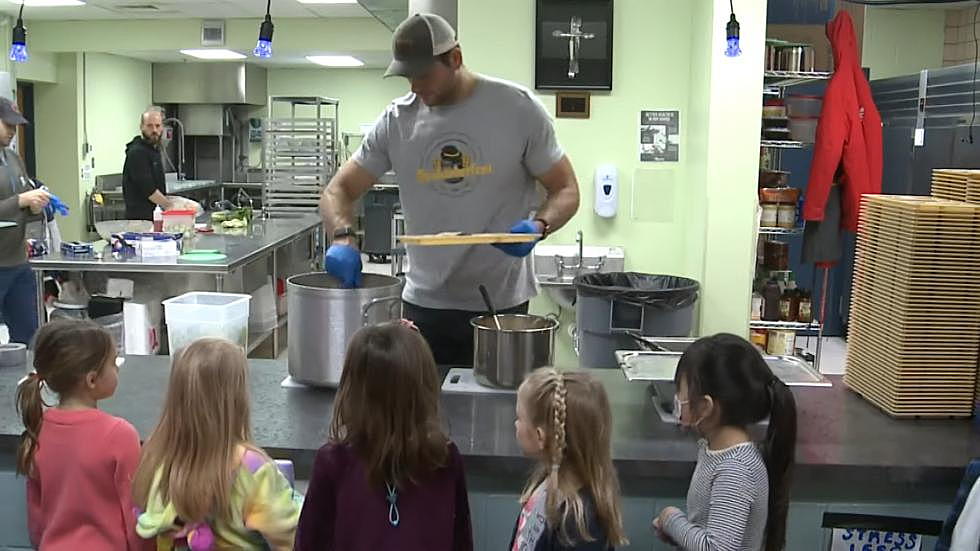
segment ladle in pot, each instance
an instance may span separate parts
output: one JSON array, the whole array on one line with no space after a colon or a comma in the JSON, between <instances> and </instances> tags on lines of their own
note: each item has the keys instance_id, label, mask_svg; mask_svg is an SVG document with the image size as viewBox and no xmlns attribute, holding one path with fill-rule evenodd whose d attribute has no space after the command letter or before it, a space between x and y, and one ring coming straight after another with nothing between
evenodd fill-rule
<instances>
[{"instance_id":1,"label":"ladle in pot","mask_svg":"<svg viewBox=\"0 0 980 551\"><path fill-rule=\"evenodd\" d=\"M484 285L480 284L479 289L488 311L493 317L496 328L499 332L501 330L501 326L499 322L498 316L490 298L487 290Z\"/></svg>"}]
</instances>

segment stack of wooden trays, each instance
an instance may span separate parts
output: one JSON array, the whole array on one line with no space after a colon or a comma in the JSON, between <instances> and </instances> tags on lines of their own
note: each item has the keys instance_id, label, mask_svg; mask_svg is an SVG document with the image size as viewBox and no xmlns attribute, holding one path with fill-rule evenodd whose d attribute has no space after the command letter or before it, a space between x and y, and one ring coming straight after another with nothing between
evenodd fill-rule
<instances>
[{"instance_id":1,"label":"stack of wooden trays","mask_svg":"<svg viewBox=\"0 0 980 551\"><path fill-rule=\"evenodd\" d=\"M954 201L964 201L974 203L980 203L980 170L970 169L934 169L932 180L932 197Z\"/></svg>"},{"instance_id":2,"label":"stack of wooden trays","mask_svg":"<svg viewBox=\"0 0 980 551\"><path fill-rule=\"evenodd\" d=\"M980 205L923 197L868 195L862 199L853 285L845 384L893 417L971 417L978 390L977 370L980 339Z\"/></svg>"}]
</instances>

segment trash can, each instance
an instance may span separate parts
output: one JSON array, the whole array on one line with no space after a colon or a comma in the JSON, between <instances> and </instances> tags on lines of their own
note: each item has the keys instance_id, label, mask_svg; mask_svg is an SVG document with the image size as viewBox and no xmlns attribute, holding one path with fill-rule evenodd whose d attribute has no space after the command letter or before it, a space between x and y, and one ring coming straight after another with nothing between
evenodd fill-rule
<instances>
[{"instance_id":1,"label":"trash can","mask_svg":"<svg viewBox=\"0 0 980 551\"><path fill-rule=\"evenodd\" d=\"M614 351L636 349L637 345L630 333L648 336L683 337L691 333L695 308L699 293L699 283L691 279L677 276L622 272L579 275L574 281L576 292L577 336L580 366L591 368L617 368Z\"/></svg>"}]
</instances>

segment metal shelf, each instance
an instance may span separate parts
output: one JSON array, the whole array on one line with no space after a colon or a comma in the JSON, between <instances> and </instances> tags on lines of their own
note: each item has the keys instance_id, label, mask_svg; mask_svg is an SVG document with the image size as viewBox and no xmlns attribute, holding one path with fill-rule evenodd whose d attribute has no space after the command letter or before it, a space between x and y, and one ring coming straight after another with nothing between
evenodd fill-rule
<instances>
[{"instance_id":1,"label":"metal shelf","mask_svg":"<svg viewBox=\"0 0 980 551\"><path fill-rule=\"evenodd\" d=\"M803 143L803 142L787 140L761 140L760 147L783 149L801 149L809 147L811 144Z\"/></svg>"},{"instance_id":2,"label":"metal shelf","mask_svg":"<svg viewBox=\"0 0 980 551\"><path fill-rule=\"evenodd\" d=\"M834 74L831 72L822 72L818 71L812 72L780 71L773 71L765 71L764 75L765 85L775 87L786 87L803 84L816 81L829 79Z\"/></svg>"},{"instance_id":3,"label":"metal shelf","mask_svg":"<svg viewBox=\"0 0 980 551\"><path fill-rule=\"evenodd\" d=\"M754 320L749 323L750 329L767 329L805 331L820 331L822 327L820 323L816 321L809 323L774 321L764 321Z\"/></svg>"},{"instance_id":4,"label":"metal shelf","mask_svg":"<svg viewBox=\"0 0 980 551\"><path fill-rule=\"evenodd\" d=\"M804 230L803 227L788 228L774 227L759 227L759 235L802 235Z\"/></svg>"}]
</instances>

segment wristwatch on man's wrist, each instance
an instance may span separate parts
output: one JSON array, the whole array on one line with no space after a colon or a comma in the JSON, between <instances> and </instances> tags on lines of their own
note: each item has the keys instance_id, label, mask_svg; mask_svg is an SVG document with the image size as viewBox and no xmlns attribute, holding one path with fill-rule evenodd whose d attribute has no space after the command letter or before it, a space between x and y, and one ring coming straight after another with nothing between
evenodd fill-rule
<instances>
[{"instance_id":1,"label":"wristwatch on man's wrist","mask_svg":"<svg viewBox=\"0 0 980 551\"><path fill-rule=\"evenodd\" d=\"M541 233L542 235L541 239L545 239L549 235L551 231L551 227L550 223L546 220L542 218L536 218L532 221L541 223L543 229Z\"/></svg>"}]
</instances>

